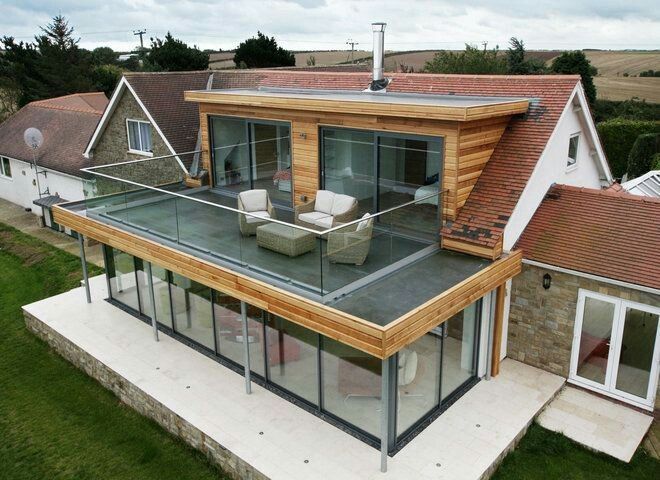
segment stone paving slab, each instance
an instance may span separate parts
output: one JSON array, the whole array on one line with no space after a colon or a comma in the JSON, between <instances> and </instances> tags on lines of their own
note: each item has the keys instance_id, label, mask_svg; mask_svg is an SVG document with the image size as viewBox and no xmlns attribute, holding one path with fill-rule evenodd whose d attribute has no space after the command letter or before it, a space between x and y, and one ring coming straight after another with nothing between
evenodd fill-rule
<instances>
[{"instance_id":1,"label":"stone paving slab","mask_svg":"<svg viewBox=\"0 0 660 480\"><path fill-rule=\"evenodd\" d=\"M244 394L244 377L161 333L161 341L155 343L149 326L103 300L107 296L104 276L91 278L93 302L87 305L82 288L25 306L26 322L29 328L56 348L59 353L114 392L126 403L205 453L235 478L307 479L458 479L465 480L487 478L525 433L530 423L563 386L563 378L511 360L502 362L500 375L494 379L480 382L394 456L388 459L388 473L380 473L380 452L256 384L251 395Z\"/></svg>"},{"instance_id":2,"label":"stone paving slab","mask_svg":"<svg viewBox=\"0 0 660 480\"><path fill-rule=\"evenodd\" d=\"M624 405L608 400L578 388L567 386L547 407L541 414L538 420L539 424L545 428L558 432L591 449L605 453L625 462L629 462L649 429L653 417Z\"/></svg>"}]
</instances>

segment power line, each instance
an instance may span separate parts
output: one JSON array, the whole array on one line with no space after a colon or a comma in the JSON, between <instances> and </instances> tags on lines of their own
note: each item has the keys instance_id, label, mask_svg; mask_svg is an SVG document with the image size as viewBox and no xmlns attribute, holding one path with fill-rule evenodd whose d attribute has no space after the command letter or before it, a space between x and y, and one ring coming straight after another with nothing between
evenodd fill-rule
<instances>
[{"instance_id":1,"label":"power line","mask_svg":"<svg viewBox=\"0 0 660 480\"><path fill-rule=\"evenodd\" d=\"M354 60L354 49L355 45L359 45L359 42L354 41L352 38L349 38L348 41L345 42L346 44L351 46L351 63L355 63Z\"/></svg>"},{"instance_id":2,"label":"power line","mask_svg":"<svg viewBox=\"0 0 660 480\"><path fill-rule=\"evenodd\" d=\"M135 30L133 31L133 35L139 35L140 39L140 45L141 49L144 49L143 40L143 35L146 34L146 29L141 29L143 30Z\"/></svg>"}]
</instances>

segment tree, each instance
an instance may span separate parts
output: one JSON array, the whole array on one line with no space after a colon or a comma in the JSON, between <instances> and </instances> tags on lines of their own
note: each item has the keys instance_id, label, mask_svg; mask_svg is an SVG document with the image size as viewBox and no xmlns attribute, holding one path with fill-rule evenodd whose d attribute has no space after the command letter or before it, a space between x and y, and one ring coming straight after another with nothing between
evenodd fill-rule
<instances>
[{"instance_id":1,"label":"tree","mask_svg":"<svg viewBox=\"0 0 660 480\"><path fill-rule=\"evenodd\" d=\"M660 152L660 133L640 134L635 141L630 151L628 158L627 172L628 178L636 178L646 173L652 169L655 161L654 157Z\"/></svg>"},{"instance_id":2,"label":"tree","mask_svg":"<svg viewBox=\"0 0 660 480\"><path fill-rule=\"evenodd\" d=\"M498 55L499 48L497 47L491 50L487 49L486 44L482 50L473 45L466 44L464 51L458 52L446 51L437 52L431 61L426 62L424 70L431 73L462 74L503 74L507 73L507 64L505 59Z\"/></svg>"},{"instance_id":3,"label":"tree","mask_svg":"<svg viewBox=\"0 0 660 480\"><path fill-rule=\"evenodd\" d=\"M208 69L209 61L209 53L201 51L198 47L194 45L190 47L182 41L173 37L169 31L164 40L151 38L151 49L146 56L148 64L148 69L163 71L179 71L202 70Z\"/></svg>"},{"instance_id":4,"label":"tree","mask_svg":"<svg viewBox=\"0 0 660 480\"><path fill-rule=\"evenodd\" d=\"M91 61L94 66L107 65L113 65L117 63L118 56L116 52L114 52L112 48L108 47L96 47L91 53Z\"/></svg>"},{"instance_id":5,"label":"tree","mask_svg":"<svg viewBox=\"0 0 660 480\"><path fill-rule=\"evenodd\" d=\"M544 63L542 60L535 58L526 58L526 53L523 40L511 37L506 57L508 73L514 75L519 75L540 74L545 73L546 68Z\"/></svg>"},{"instance_id":6,"label":"tree","mask_svg":"<svg viewBox=\"0 0 660 480\"><path fill-rule=\"evenodd\" d=\"M92 72L92 77L94 81L94 86L96 90L104 92L107 96L111 95L123 74L122 69L115 65L105 64L107 65L100 65L95 67Z\"/></svg>"},{"instance_id":7,"label":"tree","mask_svg":"<svg viewBox=\"0 0 660 480\"><path fill-rule=\"evenodd\" d=\"M596 88L592 79L598 72L597 68L593 67L582 51L571 51L569 52L564 52L553 60L551 67L551 72L558 74L580 74L585 93L590 104L593 105L596 99Z\"/></svg>"},{"instance_id":8,"label":"tree","mask_svg":"<svg viewBox=\"0 0 660 480\"><path fill-rule=\"evenodd\" d=\"M235 65L239 68L264 68L286 66L295 66L295 57L293 53L281 47L279 47L274 37L268 37L261 32L257 32L257 36L246 40L239 45L235 52L234 59Z\"/></svg>"}]
</instances>

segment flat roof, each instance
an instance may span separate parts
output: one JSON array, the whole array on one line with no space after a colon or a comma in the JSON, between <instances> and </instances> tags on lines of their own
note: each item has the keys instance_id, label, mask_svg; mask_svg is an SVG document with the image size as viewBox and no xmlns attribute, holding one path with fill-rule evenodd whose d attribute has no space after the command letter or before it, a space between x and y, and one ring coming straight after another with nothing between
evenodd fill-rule
<instances>
[{"instance_id":1,"label":"flat roof","mask_svg":"<svg viewBox=\"0 0 660 480\"><path fill-rule=\"evenodd\" d=\"M400 269L381 279L334 301L328 305L342 311L379 325L384 326L465 280L493 263L490 260L447 250L437 250L436 252Z\"/></svg>"},{"instance_id":2,"label":"flat roof","mask_svg":"<svg viewBox=\"0 0 660 480\"><path fill-rule=\"evenodd\" d=\"M220 89L189 91L185 92L185 100L195 102L310 111L373 115L457 121L473 120L524 113L528 110L530 98L521 97L500 97L496 96L429 94L357 91L358 90L333 90L259 87L253 88Z\"/></svg>"},{"instance_id":3,"label":"flat roof","mask_svg":"<svg viewBox=\"0 0 660 480\"><path fill-rule=\"evenodd\" d=\"M210 93L217 95L251 96L294 99L329 100L352 102L367 102L377 104L417 105L447 107L457 107L461 108L507 104L513 102L529 100L523 97L470 96L460 95L442 95L389 92L384 93L349 90L294 89L260 87L251 89L217 89L196 91L200 93Z\"/></svg>"}]
</instances>

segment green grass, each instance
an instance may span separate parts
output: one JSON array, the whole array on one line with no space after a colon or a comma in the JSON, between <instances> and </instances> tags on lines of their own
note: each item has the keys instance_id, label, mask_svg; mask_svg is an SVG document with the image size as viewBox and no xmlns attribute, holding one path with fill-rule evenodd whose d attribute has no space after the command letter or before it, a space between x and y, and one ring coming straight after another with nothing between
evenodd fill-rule
<instances>
[{"instance_id":1,"label":"green grass","mask_svg":"<svg viewBox=\"0 0 660 480\"><path fill-rule=\"evenodd\" d=\"M20 306L74 288L82 277L79 259L0 223L0 479L22 480L51 479L200 479L223 478L221 472L209 463L205 457L168 433L155 423L121 404L115 396L55 353L43 342L28 332L24 324ZM98 274L102 270L90 264L90 275Z\"/></svg>"},{"instance_id":2,"label":"green grass","mask_svg":"<svg viewBox=\"0 0 660 480\"><path fill-rule=\"evenodd\" d=\"M492 480L530 480L535 479L588 480L656 480L660 478L660 462L647 455L640 447L629 464L617 460L604 454L595 453L581 446L562 435L533 424L515 451L507 456L494 476Z\"/></svg>"}]
</instances>

